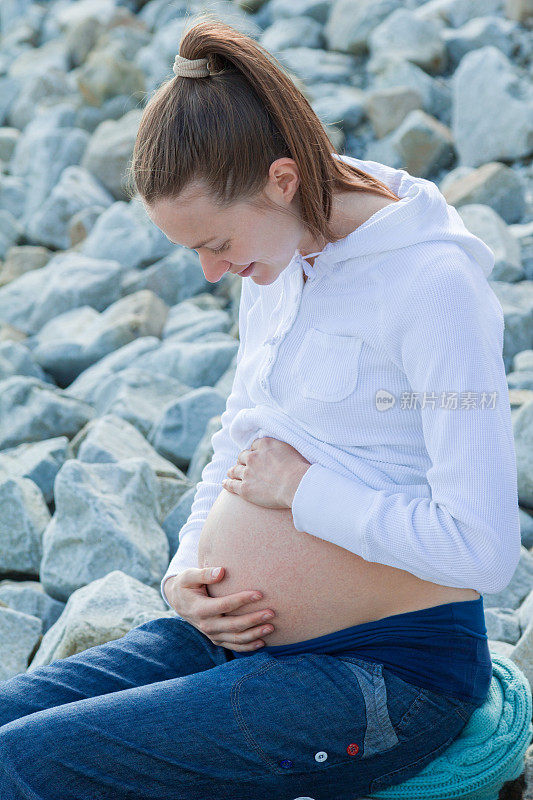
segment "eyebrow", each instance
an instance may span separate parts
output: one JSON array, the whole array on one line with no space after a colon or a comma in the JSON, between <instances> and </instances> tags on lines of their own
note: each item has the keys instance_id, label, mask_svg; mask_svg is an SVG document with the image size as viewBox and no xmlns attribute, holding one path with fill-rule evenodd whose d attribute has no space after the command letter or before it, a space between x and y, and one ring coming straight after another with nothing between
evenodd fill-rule
<instances>
[{"instance_id":1,"label":"eyebrow","mask_svg":"<svg viewBox=\"0 0 533 800\"><path fill-rule=\"evenodd\" d=\"M202 242L192 246L188 249L197 249L206 245L213 240L219 238L219 237L214 236L210 236L209 238Z\"/></svg>"}]
</instances>

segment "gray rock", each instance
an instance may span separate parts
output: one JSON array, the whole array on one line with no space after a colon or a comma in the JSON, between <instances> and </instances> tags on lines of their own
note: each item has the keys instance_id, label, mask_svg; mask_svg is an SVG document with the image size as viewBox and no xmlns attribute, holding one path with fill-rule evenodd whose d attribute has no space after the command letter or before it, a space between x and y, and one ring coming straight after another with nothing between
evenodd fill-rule
<instances>
[{"instance_id":1,"label":"gray rock","mask_svg":"<svg viewBox=\"0 0 533 800\"><path fill-rule=\"evenodd\" d=\"M143 435L147 436L152 427L158 422L166 405L175 402L176 398L190 391L190 386L170 377L132 367L110 375L101 382L94 395L93 404L98 415L113 414L130 423Z\"/></svg>"},{"instance_id":2,"label":"gray rock","mask_svg":"<svg viewBox=\"0 0 533 800\"><path fill-rule=\"evenodd\" d=\"M157 337L150 336L137 339L109 354L83 372L64 392L68 395L84 401L93 404L95 395L103 381L115 373L130 366L133 359L141 355L159 349L161 342Z\"/></svg>"},{"instance_id":3,"label":"gray rock","mask_svg":"<svg viewBox=\"0 0 533 800\"><path fill-rule=\"evenodd\" d=\"M506 372L510 371L513 357L518 353L533 346L533 281L522 280L517 283L510 283L501 281L491 280L490 284L497 297L503 309L505 322L504 335L503 358Z\"/></svg>"},{"instance_id":4,"label":"gray rock","mask_svg":"<svg viewBox=\"0 0 533 800\"><path fill-rule=\"evenodd\" d=\"M474 203L460 206L458 212L468 230L481 239L491 248L495 257L495 264L490 276L492 281L504 281L512 283L525 277L521 264L520 246L514 237L510 234L504 221L495 210L488 206Z\"/></svg>"},{"instance_id":5,"label":"gray rock","mask_svg":"<svg viewBox=\"0 0 533 800\"><path fill-rule=\"evenodd\" d=\"M518 492L520 504L528 508L533 508L533 403L525 403L517 412L513 418L513 429L518 476Z\"/></svg>"},{"instance_id":6,"label":"gray rock","mask_svg":"<svg viewBox=\"0 0 533 800\"><path fill-rule=\"evenodd\" d=\"M142 112L142 109L132 109L118 120L105 120L97 127L88 143L80 164L97 178L117 200L128 200L128 194L124 178L133 149Z\"/></svg>"},{"instance_id":7,"label":"gray rock","mask_svg":"<svg viewBox=\"0 0 533 800\"><path fill-rule=\"evenodd\" d=\"M22 581L2 580L0 584L0 601L15 611L23 613L40 619L42 623L42 635L57 621L64 609L64 604L48 596L39 582L35 581ZM2 656L0 654L0 663Z\"/></svg>"},{"instance_id":8,"label":"gray rock","mask_svg":"<svg viewBox=\"0 0 533 800\"><path fill-rule=\"evenodd\" d=\"M273 53L287 48L301 46L312 48L324 48L324 38L322 26L319 22L306 16L296 16L290 18L280 17L262 33L260 40L261 45Z\"/></svg>"},{"instance_id":9,"label":"gray rock","mask_svg":"<svg viewBox=\"0 0 533 800\"><path fill-rule=\"evenodd\" d=\"M410 174L428 178L437 171L450 165L454 159L453 138L449 129L439 121L420 109L415 109L408 114L397 129L388 139L398 154L404 167Z\"/></svg>"},{"instance_id":10,"label":"gray rock","mask_svg":"<svg viewBox=\"0 0 533 800\"><path fill-rule=\"evenodd\" d=\"M380 138L395 130L412 110L422 108L423 99L419 91L408 87L397 86L369 91L365 100L365 111L372 124L376 136Z\"/></svg>"},{"instance_id":11,"label":"gray rock","mask_svg":"<svg viewBox=\"0 0 533 800\"><path fill-rule=\"evenodd\" d=\"M214 386L223 396L227 398L231 392L235 376L237 363L237 355L236 353L230 365L226 371L214 385Z\"/></svg>"},{"instance_id":12,"label":"gray rock","mask_svg":"<svg viewBox=\"0 0 533 800\"><path fill-rule=\"evenodd\" d=\"M17 90L13 95L6 116L7 124L22 131L24 138L25 129L32 123L39 107L47 109L65 101L69 102L74 106L76 102L76 95L68 76L67 71L53 68L44 71L40 70L32 72L24 81L19 79L16 84ZM7 90L11 95L14 87L7 85ZM46 171L47 164L42 164L42 170ZM68 163L77 163L73 161Z\"/></svg>"},{"instance_id":13,"label":"gray rock","mask_svg":"<svg viewBox=\"0 0 533 800\"><path fill-rule=\"evenodd\" d=\"M502 19L494 15L486 15L486 16L474 18L458 29L442 30L442 38L446 46L449 66L454 70L466 53L484 46L491 45L501 50L507 58L511 58L514 50L514 32L517 26L509 20Z\"/></svg>"},{"instance_id":14,"label":"gray rock","mask_svg":"<svg viewBox=\"0 0 533 800\"><path fill-rule=\"evenodd\" d=\"M196 486L201 479L202 472L206 465L212 460L214 453L212 442L212 437L222 426L221 416L219 413L208 420L204 433L198 444L190 461L187 472L188 479ZM224 395L227 398L229 392Z\"/></svg>"},{"instance_id":15,"label":"gray rock","mask_svg":"<svg viewBox=\"0 0 533 800\"><path fill-rule=\"evenodd\" d=\"M216 309L202 311L195 302L187 300L172 307L169 312L162 334L163 339L171 337L177 341L185 341L194 342L200 336L208 332L230 333L233 322L232 318L227 311Z\"/></svg>"},{"instance_id":16,"label":"gray rock","mask_svg":"<svg viewBox=\"0 0 533 800\"><path fill-rule=\"evenodd\" d=\"M8 122L11 109L15 100L19 94L22 81L5 75L5 72L0 79L0 125L6 125L21 130L15 125L11 125ZM3 48L0 54L0 65L3 56L7 56ZM0 13L2 8L0 4Z\"/></svg>"},{"instance_id":17,"label":"gray rock","mask_svg":"<svg viewBox=\"0 0 533 800\"><path fill-rule=\"evenodd\" d=\"M74 214L69 220L67 226L67 234L72 245L73 246L77 245L85 240L95 225L98 219L105 209L102 205L92 205L84 208Z\"/></svg>"},{"instance_id":18,"label":"gray rock","mask_svg":"<svg viewBox=\"0 0 533 800\"><path fill-rule=\"evenodd\" d=\"M41 491L30 479L22 477L7 477L0 474L0 506L2 510L0 517L0 573L38 574L42 551L42 535L50 520L50 513Z\"/></svg>"},{"instance_id":19,"label":"gray rock","mask_svg":"<svg viewBox=\"0 0 533 800\"><path fill-rule=\"evenodd\" d=\"M61 121L55 124L51 119L46 125L46 117L42 115L42 119L38 116L24 129L18 141L9 166L13 175L24 178L28 186L23 213L20 223L27 226L49 197L52 190L59 180L65 168L71 165L78 164L86 148L89 137L86 131L72 127L61 127Z\"/></svg>"},{"instance_id":20,"label":"gray rock","mask_svg":"<svg viewBox=\"0 0 533 800\"><path fill-rule=\"evenodd\" d=\"M26 200L26 187L25 180L20 177L12 175L0 174L0 209L10 211L17 219L22 216ZM19 138L17 136L17 143Z\"/></svg>"},{"instance_id":21,"label":"gray rock","mask_svg":"<svg viewBox=\"0 0 533 800\"><path fill-rule=\"evenodd\" d=\"M158 589L147 586L133 576L118 569L113 569L101 578L92 580L89 584L78 589L69 597L62 615L46 633L27 671L31 672L39 667L70 656L95 646L120 638L130 630L153 619L164 617L176 619L176 613L165 605Z\"/></svg>"},{"instance_id":22,"label":"gray rock","mask_svg":"<svg viewBox=\"0 0 533 800\"><path fill-rule=\"evenodd\" d=\"M43 536L43 556L40 567L41 582L49 595L65 602L74 591L117 568L150 586L156 587L168 565L169 554L167 537L157 521L158 505L158 487L155 475L146 458L136 457L113 463L86 463L73 459L67 460L57 475L55 486L56 511Z\"/></svg>"},{"instance_id":23,"label":"gray rock","mask_svg":"<svg viewBox=\"0 0 533 800\"><path fill-rule=\"evenodd\" d=\"M113 197L85 168L74 165L65 168L58 182L53 188L49 196L28 223L27 228L29 234L35 242L59 249L68 249L71 245L69 226L70 222L73 216L84 209L95 205L103 209L109 207L113 202Z\"/></svg>"},{"instance_id":24,"label":"gray rock","mask_svg":"<svg viewBox=\"0 0 533 800\"><path fill-rule=\"evenodd\" d=\"M63 435L71 437L94 416L94 411L90 406L82 401L70 397L60 389L53 388L36 378L23 376L14 376L0 382L0 450L28 442L35 442Z\"/></svg>"},{"instance_id":25,"label":"gray rock","mask_svg":"<svg viewBox=\"0 0 533 800\"><path fill-rule=\"evenodd\" d=\"M177 50L176 43L180 41L183 35L187 22L186 16L182 15L175 19L170 19L161 27L155 29L150 41L145 46L140 47L135 57L135 63L144 73L146 84L146 91L149 96L162 82L174 76L171 69ZM172 13L168 10L176 8L174 4L165 3L167 12L161 16ZM153 1L146 5L153 6Z\"/></svg>"},{"instance_id":26,"label":"gray rock","mask_svg":"<svg viewBox=\"0 0 533 800\"><path fill-rule=\"evenodd\" d=\"M0 682L18 674L26 671L29 659L39 644L42 633L42 624L41 620L33 616L0 605Z\"/></svg>"},{"instance_id":27,"label":"gray rock","mask_svg":"<svg viewBox=\"0 0 533 800\"><path fill-rule=\"evenodd\" d=\"M384 55L388 58L392 55L414 63L429 73L438 74L445 70L447 63L446 48L441 35L443 25L433 20L423 20L418 17L415 12L404 8L397 8L378 25L369 35L369 47L373 61L378 61Z\"/></svg>"},{"instance_id":28,"label":"gray rock","mask_svg":"<svg viewBox=\"0 0 533 800\"><path fill-rule=\"evenodd\" d=\"M307 84L324 81L328 81L332 83L349 84L352 76L356 71L357 61L353 56L343 53L330 51L319 48L304 47L300 46L278 51L276 55L281 64L290 70Z\"/></svg>"},{"instance_id":29,"label":"gray rock","mask_svg":"<svg viewBox=\"0 0 533 800\"><path fill-rule=\"evenodd\" d=\"M116 261L93 258L76 253L65 252L57 255L43 268L26 273L4 286L0 288L0 318L11 323L26 333L36 333L49 321L63 312L86 305L100 312L120 297L120 276L126 268Z\"/></svg>"},{"instance_id":30,"label":"gray rock","mask_svg":"<svg viewBox=\"0 0 533 800\"><path fill-rule=\"evenodd\" d=\"M79 68L74 71L73 77L81 94L88 104L100 107L104 101L122 93L139 95L145 92L146 87L144 73L137 65L104 47L99 47L91 51Z\"/></svg>"},{"instance_id":31,"label":"gray rock","mask_svg":"<svg viewBox=\"0 0 533 800\"><path fill-rule=\"evenodd\" d=\"M344 86L339 85L326 95L313 102L312 106L315 112L324 124L338 123L342 129L349 130L357 127L365 115L365 93L356 87Z\"/></svg>"},{"instance_id":32,"label":"gray rock","mask_svg":"<svg viewBox=\"0 0 533 800\"><path fill-rule=\"evenodd\" d=\"M9 162L12 155L18 139L21 133L15 128L13 128L6 126L0 129L0 161Z\"/></svg>"},{"instance_id":33,"label":"gray rock","mask_svg":"<svg viewBox=\"0 0 533 800\"><path fill-rule=\"evenodd\" d=\"M417 15L422 19L437 19L443 22L449 27L458 28L474 18L500 14L504 13L504 0L430 0L421 5L417 10Z\"/></svg>"},{"instance_id":34,"label":"gray rock","mask_svg":"<svg viewBox=\"0 0 533 800\"><path fill-rule=\"evenodd\" d=\"M518 370L507 374L507 382L510 389L526 389L533 390L533 369L531 370Z\"/></svg>"},{"instance_id":35,"label":"gray rock","mask_svg":"<svg viewBox=\"0 0 533 800\"><path fill-rule=\"evenodd\" d=\"M527 370L533 370L533 349L528 349L520 352L516 354L513 360L513 369L518 371Z\"/></svg>"},{"instance_id":36,"label":"gray rock","mask_svg":"<svg viewBox=\"0 0 533 800\"><path fill-rule=\"evenodd\" d=\"M9 68L8 75L11 77L19 78L25 81L37 74L42 74L52 70L56 70L60 72L66 73L69 68L68 51L65 42L61 39L57 39L42 43L39 47L33 48L28 48L12 61Z\"/></svg>"},{"instance_id":37,"label":"gray rock","mask_svg":"<svg viewBox=\"0 0 533 800\"><path fill-rule=\"evenodd\" d=\"M488 638L490 639L502 641L515 645L520 637L521 633L517 611L506 608L495 607L486 609L484 614Z\"/></svg>"},{"instance_id":38,"label":"gray rock","mask_svg":"<svg viewBox=\"0 0 533 800\"><path fill-rule=\"evenodd\" d=\"M125 459L141 457L148 462L156 477L163 476L184 479L184 475L175 465L158 454L141 433L127 421L114 414L106 414L89 422L72 440L70 450L72 457L86 463L117 463Z\"/></svg>"},{"instance_id":39,"label":"gray rock","mask_svg":"<svg viewBox=\"0 0 533 800\"><path fill-rule=\"evenodd\" d=\"M289 19L294 17L305 16L313 19L321 23L325 23L331 11L332 4L332 0L270 0L269 5L270 14L273 21L284 19Z\"/></svg>"},{"instance_id":40,"label":"gray rock","mask_svg":"<svg viewBox=\"0 0 533 800\"><path fill-rule=\"evenodd\" d=\"M51 256L51 251L41 246L22 245L12 247L7 251L4 263L0 270L0 286L7 284L29 271L43 267L49 260ZM2 195L2 189L0 185L0 198Z\"/></svg>"},{"instance_id":41,"label":"gray rock","mask_svg":"<svg viewBox=\"0 0 533 800\"><path fill-rule=\"evenodd\" d=\"M451 80L453 99L452 126L457 150L462 164L477 166L492 160L512 160L530 155L533 150L533 86L527 76L516 69L500 50L490 45L467 54L461 61ZM483 113L478 112L483 107Z\"/></svg>"},{"instance_id":42,"label":"gray rock","mask_svg":"<svg viewBox=\"0 0 533 800\"><path fill-rule=\"evenodd\" d=\"M484 608L488 608L501 607L509 609L517 609L531 590L533 583L533 557L525 547L521 547L521 553L520 560L511 581L505 589L498 593L491 594L487 593L483 594L483 602Z\"/></svg>"},{"instance_id":43,"label":"gray rock","mask_svg":"<svg viewBox=\"0 0 533 800\"><path fill-rule=\"evenodd\" d=\"M471 204L489 206L508 224L519 222L523 217L526 206L526 188L524 182L513 169L500 162L490 162L481 166L476 169L466 168L466 174L460 173L452 177L448 176L441 188L447 202L457 207Z\"/></svg>"},{"instance_id":44,"label":"gray rock","mask_svg":"<svg viewBox=\"0 0 533 800\"><path fill-rule=\"evenodd\" d=\"M197 489L196 484L187 489L182 495L179 500L169 512L162 524L162 526L167 536L169 543L169 551L172 556L177 552L179 545L179 532L187 521L191 512L192 505Z\"/></svg>"},{"instance_id":45,"label":"gray rock","mask_svg":"<svg viewBox=\"0 0 533 800\"><path fill-rule=\"evenodd\" d=\"M521 225L517 224L509 226L509 231L519 244L521 255L521 262L526 278L529 280L533 279L533 221Z\"/></svg>"},{"instance_id":46,"label":"gray rock","mask_svg":"<svg viewBox=\"0 0 533 800\"><path fill-rule=\"evenodd\" d=\"M171 5L165 0L152 0L146 4L138 11L137 18L146 24L148 30L155 34L163 29L176 18L181 19L187 15L189 8L189 0L176 0Z\"/></svg>"},{"instance_id":47,"label":"gray rock","mask_svg":"<svg viewBox=\"0 0 533 800\"><path fill-rule=\"evenodd\" d=\"M184 247L173 247L172 251L147 268L130 270L123 278L121 291L124 296L143 289L149 289L157 295L169 306L173 306L192 296L207 290L212 285L206 280L197 255Z\"/></svg>"},{"instance_id":48,"label":"gray rock","mask_svg":"<svg viewBox=\"0 0 533 800\"><path fill-rule=\"evenodd\" d=\"M102 213L81 246L80 252L86 256L98 259L113 259L130 269L150 264L168 253L175 247L161 231L149 219L137 201L129 203L120 201L113 204Z\"/></svg>"},{"instance_id":49,"label":"gray rock","mask_svg":"<svg viewBox=\"0 0 533 800\"><path fill-rule=\"evenodd\" d=\"M168 307L153 292L142 290L134 294L121 298L110 306L101 314L88 307L74 310L55 318L42 328L37 337L33 351L34 358L63 387L68 385L90 366L105 356L137 338L147 336L160 336L168 313Z\"/></svg>"},{"instance_id":50,"label":"gray rock","mask_svg":"<svg viewBox=\"0 0 533 800\"><path fill-rule=\"evenodd\" d=\"M68 438L64 435L53 438L31 443L22 443L15 447L5 449L0 452L0 472L12 477L23 477L29 479L38 486L42 493L46 502L50 504L53 500L53 488L56 475L67 457Z\"/></svg>"},{"instance_id":51,"label":"gray rock","mask_svg":"<svg viewBox=\"0 0 533 800\"><path fill-rule=\"evenodd\" d=\"M422 109L448 126L451 116L451 93L449 87L441 79L428 75L424 70L412 63L391 55L386 58L382 57L377 61L373 63L372 58L367 64L367 70L372 79L372 88L382 89L394 87L410 88L418 92L422 99Z\"/></svg>"},{"instance_id":52,"label":"gray rock","mask_svg":"<svg viewBox=\"0 0 533 800\"><path fill-rule=\"evenodd\" d=\"M46 383L50 380L39 364L35 362L34 358L30 350L23 343L19 342L6 341L0 343L0 380L4 380L15 375L23 375L36 377Z\"/></svg>"},{"instance_id":53,"label":"gray rock","mask_svg":"<svg viewBox=\"0 0 533 800\"><path fill-rule=\"evenodd\" d=\"M527 627L533 623L533 589L531 589L521 604L517 612L517 616L520 628L522 632L526 630Z\"/></svg>"},{"instance_id":54,"label":"gray rock","mask_svg":"<svg viewBox=\"0 0 533 800\"><path fill-rule=\"evenodd\" d=\"M533 685L533 614L531 614L531 604L528 602L529 613L527 621L522 616L520 620L522 626L522 634L515 646L512 652L512 659L526 677L531 685Z\"/></svg>"},{"instance_id":55,"label":"gray rock","mask_svg":"<svg viewBox=\"0 0 533 800\"><path fill-rule=\"evenodd\" d=\"M505 7L505 13L512 19L525 24L531 23L533 16L533 12L530 0L507 0Z\"/></svg>"},{"instance_id":56,"label":"gray rock","mask_svg":"<svg viewBox=\"0 0 533 800\"><path fill-rule=\"evenodd\" d=\"M183 472L169 461L161 457L135 427L115 414L109 413L90 423L80 431L71 443L71 453L80 460L89 463L114 463L126 458L142 457L148 461L157 479L157 521L161 524L183 493L189 486L189 482Z\"/></svg>"},{"instance_id":57,"label":"gray rock","mask_svg":"<svg viewBox=\"0 0 533 800\"><path fill-rule=\"evenodd\" d=\"M147 352L132 359L130 366L175 378L193 388L212 386L220 377L227 368L238 349L239 343L231 337L224 338L221 334L216 334L216 340L209 342L196 342L192 343L176 341L172 338L164 341L159 348Z\"/></svg>"},{"instance_id":58,"label":"gray rock","mask_svg":"<svg viewBox=\"0 0 533 800\"><path fill-rule=\"evenodd\" d=\"M515 649L513 645L506 642L502 642L497 640L493 640L489 639L488 641L489 651L498 653L510 659Z\"/></svg>"},{"instance_id":59,"label":"gray rock","mask_svg":"<svg viewBox=\"0 0 533 800\"><path fill-rule=\"evenodd\" d=\"M335 0L324 30L328 49L358 55L366 53L368 49L368 41L372 31L376 28L394 11L402 6L401 0Z\"/></svg>"},{"instance_id":60,"label":"gray rock","mask_svg":"<svg viewBox=\"0 0 533 800\"><path fill-rule=\"evenodd\" d=\"M6 210L0 209L0 258L4 258L7 252L22 236L24 231L22 226L10 211Z\"/></svg>"},{"instance_id":61,"label":"gray rock","mask_svg":"<svg viewBox=\"0 0 533 800\"><path fill-rule=\"evenodd\" d=\"M159 420L150 431L148 439L158 452L181 468L185 466L190 461L199 442L204 434L206 426L211 417L222 414L225 408L226 401L217 390L205 386L183 395L175 402L166 406Z\"/></svg>"}]
</instances>

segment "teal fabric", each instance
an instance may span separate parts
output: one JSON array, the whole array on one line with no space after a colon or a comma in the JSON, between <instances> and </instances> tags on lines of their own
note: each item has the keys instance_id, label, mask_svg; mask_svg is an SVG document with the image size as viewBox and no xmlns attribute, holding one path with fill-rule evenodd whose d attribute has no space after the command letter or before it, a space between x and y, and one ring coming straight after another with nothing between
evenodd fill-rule
<instances>
[{"instance_id":1,"label":"teal fabric","mask_svg":"<svg viewBox=\"0 0 533 800\"><path fill-rule=\"evenodd\" d=\"M491 650L492 677L488 696L484 704L476 709L459 735L445 751L414 777L402 783L374 793L368 797L386 800L445 800L456 798L463 800L498 800L499 791L505 782L518 778L523 771L525 754L533 735L532 710L532 692L527 678L512 660Z\"/></svg>"}]
</instances>

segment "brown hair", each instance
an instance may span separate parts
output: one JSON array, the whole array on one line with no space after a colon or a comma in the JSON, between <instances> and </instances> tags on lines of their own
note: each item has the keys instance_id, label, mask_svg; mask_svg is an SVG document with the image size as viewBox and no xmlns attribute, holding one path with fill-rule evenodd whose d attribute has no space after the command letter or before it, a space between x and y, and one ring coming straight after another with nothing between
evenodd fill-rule
<instances>
[{"instance_id":1,"label":"brown hair","mask_svg":"<svg viewBox=\"0 0 533 800\"><path fill-rule=\"evenodd\" d=\"M192 27L183 32L178 54L189 59L208 58L209 77L192 78L174 75L159 86L145 107L139 125L128 177L128 195L132 198L137 191L146 203L177 197L190 183L203 182L215 204L223 207L237 200L261 207L273 205L261 193L267 181L271 163L282 156L292 158L298 167L300 182L295 197L301 223L319 241L337 241L329 224L332 208L332 190L369 191L396 200L400 200L382 181L331 156L335 150L321 122L305 97L275 58L252 38L203 12L194 18Z\"/></svg>"}]
</instances>

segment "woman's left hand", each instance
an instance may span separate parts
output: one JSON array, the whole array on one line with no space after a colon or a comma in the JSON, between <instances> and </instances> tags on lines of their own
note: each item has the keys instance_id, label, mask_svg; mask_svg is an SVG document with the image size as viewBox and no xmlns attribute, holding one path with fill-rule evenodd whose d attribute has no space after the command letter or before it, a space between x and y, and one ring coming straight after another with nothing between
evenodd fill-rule
<instances>
[{"instance_id":1,"label":"woman's left hand","mask_svg":"<svg viewBox=\"0 0 533 800\"><path fill-rule=\"evenodd\" d=\"M236 464L227 471L228 477L222 483L226 489L257 505L269 508L291 508L294 495L303 476L311 464L294 448L287 443L270 437L262 437L253 441L250 448L239 453Z\"/></svg>"}]
</instances>

